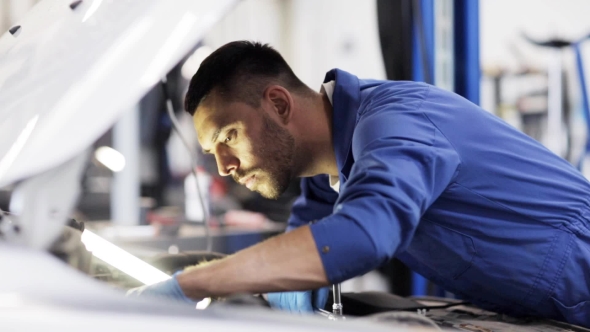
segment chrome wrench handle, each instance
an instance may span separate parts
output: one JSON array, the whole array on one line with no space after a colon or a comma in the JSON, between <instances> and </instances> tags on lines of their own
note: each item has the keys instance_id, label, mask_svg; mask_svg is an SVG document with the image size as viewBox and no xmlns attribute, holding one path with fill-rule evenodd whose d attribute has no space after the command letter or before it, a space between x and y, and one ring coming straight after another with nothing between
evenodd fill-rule
<instances>
[{"instance_id":1,"label":"chrome wrench handle","mask_svg":"<svg viewBox=\"0 0 590 332\"><path fill-rule=\"evenodd\" d=\"M342 316L343 314L343 305L341 299L341 285L339 284L335 284L332 286L333 294L333 303L332 310L334 315L337 316Z\"/></svg>"}]
</instances>

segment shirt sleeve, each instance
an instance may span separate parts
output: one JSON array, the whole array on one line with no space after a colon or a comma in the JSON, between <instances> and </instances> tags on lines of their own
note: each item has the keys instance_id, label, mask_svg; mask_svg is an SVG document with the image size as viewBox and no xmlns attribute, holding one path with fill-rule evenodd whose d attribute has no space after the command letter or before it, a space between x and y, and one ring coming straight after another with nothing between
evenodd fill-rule
<instances>
[{"instance_id":1,"label":"shirt sleeve","mask_svg":"<svg viewBox=\"0 0 590 332\"><path fill-rule=\"evenodd\" d=\"M379 266L407 248L423 214L452 181L459 169L460 159L453 147L419 107L412 109L401 109L394 103L376 104L360 116L352 141L352 149L355 162L346 182L342 187L333 214L312 225L311 229L329 281L335 283L363 274Z\"/></svg>"},{"instance_id":2,"label":"shirt sleeve","mask_svg":"<svg viewBox=\"0 0 590 332\"><path fill-rule=\"evenodd\" d=\"M292 207L290 216L288 223L287 232L291 230L314 221L319 220L331 214L338 195L329 185L329 179L327 175L319 175L311 178L303 178L301 181L301 195L297 198Z\"/></svg>"}]
</instances>

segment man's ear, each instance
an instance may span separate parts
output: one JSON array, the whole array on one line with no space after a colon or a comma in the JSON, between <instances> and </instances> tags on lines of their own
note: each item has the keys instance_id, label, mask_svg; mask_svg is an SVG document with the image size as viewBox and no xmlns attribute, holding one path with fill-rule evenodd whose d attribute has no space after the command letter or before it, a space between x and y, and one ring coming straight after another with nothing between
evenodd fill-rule
<instances>
[{"instance_id":1,"label":"man's ear","mask_svg":"<svg viewBox=\"0 0 590 332\"><path fill-rule=\"evenodd\" d=\"M285 124L289 123L293 114L293 106L294 104L292 96L287 89L281 86L277 85L272 85L267 87L264 93L264 98L269 101L270 101L274 115L278 117L281 123Z\"/></svg>"}]
</instances>

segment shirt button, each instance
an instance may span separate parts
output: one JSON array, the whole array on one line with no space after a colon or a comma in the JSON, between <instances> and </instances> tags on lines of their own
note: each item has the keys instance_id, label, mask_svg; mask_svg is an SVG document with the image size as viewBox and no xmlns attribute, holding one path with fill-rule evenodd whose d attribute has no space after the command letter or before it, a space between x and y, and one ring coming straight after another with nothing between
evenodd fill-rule
<instances>
[{"instance_id":1,"label":"shirt button","mask_svg":"<svg viewBox=\"0 0 590 332\"><path fill-rule=\"evenodd\" d=\"M330 247L329 246L325 246L322 248L322 252L325 254L329 252L330 251Z\"/></svg>"}]
</instances>

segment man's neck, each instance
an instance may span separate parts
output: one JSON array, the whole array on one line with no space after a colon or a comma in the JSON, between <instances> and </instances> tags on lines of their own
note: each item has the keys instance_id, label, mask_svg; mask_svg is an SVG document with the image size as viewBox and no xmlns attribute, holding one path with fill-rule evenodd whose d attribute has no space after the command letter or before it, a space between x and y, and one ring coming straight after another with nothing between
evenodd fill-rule
<instances>
[{"instance_id":1,"label":"man's neck","mask_svg":"<svg viewBox=\"0 0 590 332\"><path fill-rule=\"evenodd\" d=\"M313 97L309 99L308 104L303 108L305 113L300 119L300 128L301 150L298 157L305 158L302 162L300 177L308 177L323 174L338 176L339 172L335 156L332 131L332 118L333 108L323 88L320 93L316 93Z\"/></svg>"}]
</instances>

